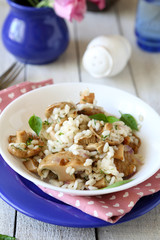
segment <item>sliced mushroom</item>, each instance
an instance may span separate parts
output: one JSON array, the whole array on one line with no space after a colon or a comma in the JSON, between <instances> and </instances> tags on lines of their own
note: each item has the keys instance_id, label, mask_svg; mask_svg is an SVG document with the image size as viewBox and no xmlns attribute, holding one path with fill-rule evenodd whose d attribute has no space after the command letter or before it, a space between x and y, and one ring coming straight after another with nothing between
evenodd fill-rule
<instances>
[{"instance_id":1,"label":"sliced mushroom","mask_svg":"<svg viewBox=\"0 0 160 240\"><path fill-rule=\"evenodd\" d=\"M70 110L73 110L71 111L70 112L70 117L71 117L75 118L77 115L76 111L76 107L73 103L67 102L60 102L58 103L53 104L49 106L48 106L45 112L45 116L48 118L52 115L53 111L55 108L59 108L61 109L65 108L66 105L70 106Z\"/></svg>"},{"instance_id":2,"label":"sliced mushroom","mask_svg":"<svg viewBox=\"0 0 160 240\"><path fill-rule=\"evenodd\" d=\"M97 181L94 185L94 187L97 187L99 189L106 187L107 185L106 179L103 177L101 180Z\"/></svg>"},{"instance_id":3,"label":"sliced mushroom","mask_svg":"<svg viewBox=\"0 0 160 240\"><path fill-rule=\"evenodd\" d=\"M16 136L9 136L8 140L9 142L8 151L13 155L19 158L28 158L37 155L42 151L42 147L44 146L44 142L37 136L30 133L28 133L24 131L17 131ZM33 145L32 146L32 142L33 140L37 140L37 143ZM21 141L23 142L20 142Z\"/></svg>"},{"instance_id":4,"label":"sliced mushroom","mask_svg":"<svg viewBox=\"0 0 160 240\"><path fill-rule=\"evenodd\" d=\"M11 143L11 142L16 143L26 143L27 139L28 139L28 135L26 131L22 130L24 131L18 131L16 132L16 136L14 135L10 135L8 139L8 142Z\"/></svg>"},{"instance_id":5,"label":"sliced mushroom","mask_svg":"<svg viewBox=\"0 0 160 240\"><path fill-rule=\"evenodd\" d=\"M96 143L90 143L87 147L86 145L86 150L92 151L96 151L95 150L99 152L100 154L103 153L104 144L106 143L103 142L100 142Z\"/></svg>"},{"instance_id":6,"label":"sliced mushroom","mask_svg":"<svg viewBox=\"0 0 160 240\"><path fill-rule=\"evenodd\" d=\"M84 146L85 146L91 143L95 143L96 141L96 136L94 135L90 135L92 136L84 137L78 140L78 144Z\"/></svg>"},{"instance_id":7,"label":"sliced mushroom","mask_svg":"<svg viewBox=\"0 0 160 240\"><path fill-rule=\"evenodd\" d=\"M28 159L28 160L23 162L24 165L30 172L37 173L38 163L38 162L33 159Z\"/></svg>"},{"instance_id":8,"label":"sliced mushroom","mask_svg":"<svg viewBox=\"0 0 160 240\"><path fill-rule=\"evenodd\" d=\"M85 108L81 110L78 111L78 114L83 114L89 116L94 115L100 113L105 113L100 109L95 107L93 108Z\"/></svg>"},{"instance_id":9,"label":"sliced mushroom","mask_svg":"<svg viewBox=\"0 0 160 240\"><path fill-rule=\"evenodd\" d=\"M124 159L126 160L122 161L118 159L114 159L114 162L118 171L121 173L124 173L124 177L127 178L128 178L133 175L136 171L137 170L137 166L136 157L135 159L134 154L130 154L129 152L125 152L124 155Z\"/></svg>"},{"instance_id":10,"label":"sliced mushroom","mask_svg":"<svg viewBox=\"0 0 160 240\"><path fill-rule=\"evenodd\" d=\"M90 103L93 104L95 98L95 94L93 93L89 93L89 95L87 95L87 96L82 93L80 96L80 104Z\"/></svg>"},{"instance_id":11,"label":"sliced mushroom","mask_svg":"<svg viewBox=\"0 0 160 240\"><path fill-rule=\"evenodd\" d=\"M102 131L97 132L93 129L92 125L89 129L93 132L93 135L94 133L96 137L101 141L108 142L110 146L118 145L122 143L124 141L124 137L122 136L119 137L119 139L115 139L113 140L107 137L106 138L101 135Z\"/></svg>"},{"instance_id":12,"label":"sliced mushroom","mask_svg":"<svg viewBox=\"0 0 160 240\"><path fill-rule=\"evenodd\" d=\"M124 146L125 145L122 144L118 145L116 150L114 152L114 158L118 159L122 161L124 160Z\"/></svg>"},{"instance_id":13,"label":"sliced mushroom","mask_svg":"<svg viewBox=\"0 0 160 240\"><path fill-rule=\"evenodd\" d=\"M113 125L110 123L105 123L104 128L103 126L103 131L107 130L111 131L113 129Z\"/></svg>"},{"instance_id":14,"label":"sliced mushroom","mask_svg":"<svg viewBox=\"0 0 160 240\"><path fill-rule=\"evenodd\" d=\"M101 136L98 134L100 133L98 133L94 130L92 126L89 127L89 128L92 133L100 140L101 140Z\"/></svg>"},{"instance_id":15,"label":"sliced mushroom","mask_svg":"<svg viewBox=\"0 0 160 240\"><path fill-rule=\"evenodd\" d=\"M139 138L135 135L133 133L134 138L136 139L137 143L135 141L131 141L131 137L128 136L124 138L124 144L129 146L133 149L134 153L137 153L139 148L141 144L141 142L140 138Z\"/></svg>"},{"instance_id":16,"label":"sliced mushroom","mask_svg":"<svg viewBox=\"0 0 160 240\"><path fill-rule=\"evenodd\" d=\"M74 168L76 173L80 171L90 170L91 166L84 166L84 165L86 158L76 155L76 156L71 153L66 151L67 152L63 152L52 154L49 155L44 158L39 165L38 170L38 174L41 176L44 174L42 173L44 169L47 169L51 171L57 175L59 181L71 181L75 180L75 178L74 173L70 175L70 174L66 172L66 169L69 167Z\"/></svg>"}]
</instances>

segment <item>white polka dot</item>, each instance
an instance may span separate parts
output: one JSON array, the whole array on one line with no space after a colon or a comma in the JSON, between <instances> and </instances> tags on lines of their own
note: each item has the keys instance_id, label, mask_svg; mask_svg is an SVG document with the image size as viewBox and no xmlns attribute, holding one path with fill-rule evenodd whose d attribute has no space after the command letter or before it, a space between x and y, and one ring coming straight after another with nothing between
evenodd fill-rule
<instances>
[{"instance_id":1,"label":"white polka dot","mask_svg":"<svg viewBox=\"0 0 160 240\"><path fill-rule=\"evenodd\" d=\"M149 183L144 186L149 187L151 186L151 183Z\"/></svg>"},{"instance_id":2,"label":"white polka dot","mask_svg":"<svg viewBox=\"0 0 160 240\"><path fill-rule=\"evenodd\" d=\"M138 194L137 192L137 195L142 196L145 194L143 192L139 192Z\"/></svg>"},{"instance_id":3,"label":"white polka dot","mask_svg":"<svg viewBox=\"0 0 160 240\"><path fill-rule=\"evenodd\" d=\"M109 207L105 205L101 206L104 208L108 208Z\"/></svg>"},{"instance_id":4,"label":"white polka dot","mask_svg":"<svg viewBox=\"0 0 160 240\"><path fill-rule=\"evenodd\" d=\"M98 201L103 204L106 202L102 201Z\"/></svg>"},{"instance_id":5,"label":"white polka dot","mask_svg":"<svg viewBox=\"0 0 160 240\"><path fill-rule=\"evenodd\" d=\"M125 198L129 196L129 193L127 192L125 192L123 196Z\"/></svg>"},{"instance_id":6,"label":"white polka dot","mask_svg":"<svg viewBox=\"0 0 160 240\"><path fill-rule=\"evenodd\" d=\"M61 191L58 195L58 197L62 197L64 195Z\"/></svg>"},{"instance_id":7,"label":"white polka dot","mask_svg":"<svg viewBox=\"0 0 160 240\"><path fill-rule=\"evenodd\" d=\"M53 197L52 193L48 193L49 195Z\"/></svg>"},{"instance_id":8,"label":"white polka dot","mask_svg":"<svg viewBox=\"0 0 160 240\"><path fill-rule=\"evenodd\" d=\"M106 216L111 217L113 216L113 213L112 212L108 212L107 214L106 212Z\"/></svg>"},{"instance_id":9,"label":"white polka dot","mask_svg":"<svg viewBox=\"0 0 160 240\"><path fill-rule=\"evenodd\" d=\"M123 211L125 210L121 209L116 210L122 214L125 212Z\"/></svg>"},{"instance_id":10,"label":"white polka dot","mask_svg":"<svg viewBox=\"0 0 160 240\"><path fill-rule=\"evenodd\" d=\"M96 210L94 210L94 216L97 217L98 217L98 214Z\"/></svg>"},{"instance_id":11,"label":"white polka dot","mask_svg":"<svg viewBox=\"0 0 160 240\"><path fill-rule=\"evenodd\" d=\"M140 190L140 188L138 187L136 187L133 189Z\"/></svg>"},{"instance_id":12,"label":"white polka dot","mask_svg":"<svg viewBox=\"0 0 160 240\"><path fill-rule=\"evenodd\" d=\"M26 88L22 88L21 90L20 88L21 93L26 93Z\"/></svg>"},{"instance_id":13,"label":"white polka dot","mask_svg":"<svg viewBox=\"0 0 160 240\"><path fill-rule=\"evenodd\" d=\"M156 191L157 190L153 189L148 190L153 193L156 192Z\"/></svg>"},{"instance_id":14,"label":"white polka dot","mask_svg":"<svg viewBox=\"0 0 160 240\"><path fill-rule=\"evenodd\" d=\"M15 95L13 92L9 94L8 93L8 97L11 99L13 99Z\"/></svg>"},{"instance_id":15,"label":"white polka dot","mask_svg":"<svg viewBox=\"0 0 160 240\"><path fill-rule=\"evenodd\" d=\"M78 207L80 206L80 201L78 200L76 200L75 206Z\"/></svg>"},{"instance_id":16,"label":"white polka dot","mask_svg":"<svg viewBox=\"0 0 160 240\"><path fill-rule=\"evenodd\" d=\"M134 206L134 202L132 201L131 201L128 206L129 207L133 207Z\"/></svg>"},{"instance_id":17,"label":"white polka dot","mask_svg":"<svg viewBox=\"0 0 160 240\"><path fill-rule=\"evenodd\" d=\"M88 203L89 205L93 205L94 203L94 201L89 201Z\"/></svg>"},{"instance_id":18,"label":"white polka dot","mask_svg":"<svg viewBox=\"0 0 160 240\"><path fill-rule=\"evenodd\" d=\"M160 179L160 173L159 173L154 177L158 179L159 177Z\"/></svg>"},{"instance_id":19,"label":"white polka dot","mask_svg":"<svg viewBox=\"0 0 160 240\"><path fill-rule=\"evenodd\" d=\"M96 198L102 198L102 196L96 196Z\"/></svg>"},{"instance_id":20,"label":"white polka dot","mask_svg":"<svg viewBox=\"0 0 160 240\"><path fill-rule=\"evenodd\" d=\"M121 204L117 203L112 206L114 207L119 207L120 205Z\"/></svg>"},{"instance_id":21,"label":"white polka dot","mask_svg":"<svg viewBox=\"0 0 160 240\"><path fill-rule=\"evenodd\" d=\"M0 104L2 102L2 98L0 98Z\"/></svg>"},{"instance_id":22,"label":"white polka dot","mask_svg":"<svg viewBox=\"0 0 160 240\"><path fill-rule=\"evenodd\" d=\"M113 195L108 199L113 200L117 199L116 198L116 197L117 196Z\"/></svg>"}]
</instances>

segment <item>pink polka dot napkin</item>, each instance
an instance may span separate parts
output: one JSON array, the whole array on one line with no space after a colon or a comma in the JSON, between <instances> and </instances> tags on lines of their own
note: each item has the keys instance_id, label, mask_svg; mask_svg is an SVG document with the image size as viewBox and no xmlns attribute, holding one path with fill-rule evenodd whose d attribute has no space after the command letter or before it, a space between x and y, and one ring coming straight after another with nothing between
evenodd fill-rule
<instances>
[{"instance_id":1,"label":"pink polka dot napkin","mask_svg":"<svg viewBox=\"0 0 160 240\"><path fill-rule=\"evenodd\" d=\"M116 222L133 208L136 203L141 197L155 193L160 190L160 169L156 174L144 182L134 187L127 190L118 192L116 193L99 196L86 197L78 196L73 196L46 188L39 186L43 191L57 199L58 199L66 203L75 207L88 214L101 219L107 221L111 223L115 223ZM0 112L4 111L3 110L8 104L21 95L36 88L38 88L49 84L53 84L53 80L50 79L45 81L35 83L29 82L24 82L0 91Z\"/></svg>"},{"instance_id":2,"label":"pink polka dot napkin","mask_svg":"<svg viewBox=\"0 0 160 240\"><path fill-rule=\"evenodd\" d=\"M45 86L49 84L53 84L53 80L51 79L47 80L46 80L39 82L34 83L32 82L24 82L7 88L0 91L0 114L3 110L7 105L18 97L32 90L40 87Z\"/></svg>"},{"instance_id":3,"label":"pink polka dot napkin","mask_svg":"<svg viewBox=\"0 0 160 240\"><path fill-rule=\"evenodd\" d=\"M115 223L116 222L133 208L136 203L141 197L149 195L158 192L160 189L160 169L157 173L150 178L144 182L138 185L127 190L109 194L98 196L85 197L79 196L73 196L60 192L55 191L50 189L39 186L43 191L52 196L70 205L79 209L88 214L101 219L107 221L111 223Z\"/></svg>"}]
</instances>

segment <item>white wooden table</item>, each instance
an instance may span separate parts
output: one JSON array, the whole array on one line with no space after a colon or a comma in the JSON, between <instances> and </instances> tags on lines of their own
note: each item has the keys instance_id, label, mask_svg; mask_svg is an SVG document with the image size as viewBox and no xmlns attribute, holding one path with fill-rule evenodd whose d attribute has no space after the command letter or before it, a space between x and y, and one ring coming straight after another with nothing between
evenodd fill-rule
<instances>
[{"instance_id":1,"label":"white wooden table","mask_svg":"<svg viewBox=\"0 0 160 240\"><path fill-rule=\"evenodd\" d=\"M136 8L137 0L130 1L124 0L120 0L118 4L108 12L98 13L87 13L84 20L80 23L68 23L70 34L70 43L66 52L55 62L51 64L40 66L36 66L26 65L24 71L21 73L13 84L25 81L40 81L52 77L55 83L64 82L77 81L103 84L121 89L136 95L145 101L155 109L160 114L160 54L150 54L142 51L136 46L134 30ZM6 203L0 199L0 233L14 236L20 240L58 240L62 239L69 240L71 239L76 240L97 240L112 239L133 240L137 239L144 240L159 240L160 232L160 205L155 208L151 211L135 220L118 225L96 229L92 228L87 229L62 227L44 223L26 216L16 211ZM133 51L132 56L128 65L122 73L113 78L94 79L85 72L81 65L81 60L85 49L90 40L97 36L104 34L122 34L130 41ZM0 39L0 76L10 65L14 59L6 50ZM0 29L9 10L8 6L4 0L0 0Z\"/></svg>"}]
</instances>

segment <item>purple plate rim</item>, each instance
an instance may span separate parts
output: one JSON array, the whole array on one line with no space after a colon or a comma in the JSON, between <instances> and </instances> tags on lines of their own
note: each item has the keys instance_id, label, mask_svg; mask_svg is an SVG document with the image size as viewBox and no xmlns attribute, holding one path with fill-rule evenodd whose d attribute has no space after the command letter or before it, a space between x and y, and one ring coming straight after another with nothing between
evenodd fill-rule
<instances>
[{"instance_id":1,"label":"purple plate rim","mask_svg":"<svg viewBox=\"0 0 160 240\"><path fill-rule=\"evenodd\" d=\"M56 225L69 227L88 228L92 228L109 226L118 224L132 220L143 215L151 210L159 204L160 204L160 191L151 195L141 198L130 212L123 217L117 222L113 224L91 216L85 213L78 209L68 205L50 196L39 189L36 185L22 177L9 167L0 155L0 197L8 204L18 211L30 217L38 220L44 222Z\"/></svg>"}]
</instances>

